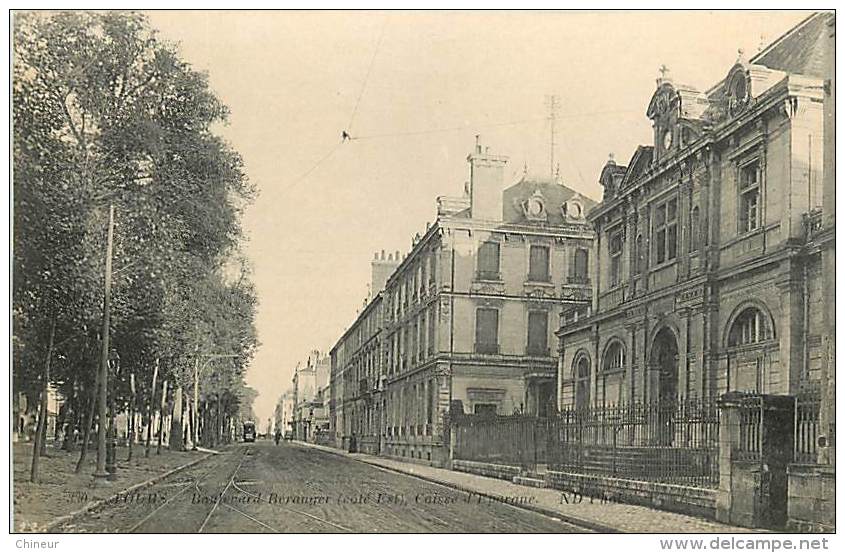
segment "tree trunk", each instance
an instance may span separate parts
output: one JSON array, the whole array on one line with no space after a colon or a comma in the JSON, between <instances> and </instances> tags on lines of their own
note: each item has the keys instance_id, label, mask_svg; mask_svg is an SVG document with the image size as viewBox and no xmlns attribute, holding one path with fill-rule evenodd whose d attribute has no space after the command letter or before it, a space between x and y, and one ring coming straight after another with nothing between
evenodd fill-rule
<instances>
[{"instance_id":1,"label":"tree trunk","mask_svg":"<svg viewBox=\"0 0 845 553\"><path fill-rule=\"evenodd\" d=\"M147 408L147 428L145 448L145 457L149 457L150 451L151 435L153 423L154 411L154 403L159 365L159 359L156 357L151 389L150 399Z\"/></svg>"},{"instance_id":2,"label":"tree trunk","mask_svg":"<svg viewBox=\"0 0 845 553\"><path fill-rule=\"evenodd\" d=\"M171 423L171 429L169 439L170 449L173 451L184 451L183 434L183 419L182 415L183 409L183 390L181 385L175 387L174 392L174 398L173 411Z\"/></svg>"},{"instance_id":3,"label":"tree trunk","mask_svg":"<svg viewBox=\"0 0 845 553\"><path fill-rule=\"evenodd\" d=\"M94 415L97 408L97 400L99 388L99 371L95 369L95 375L94 384L91 393L91 397L86 415L85 425L83 431L83 441L79 459L75 469L75 473L80 473L86 459L89 446L90 435L94 420Z\"/></svg>"},{"instance_id":4,"label":"tree trunk","mask_svg":"<svg viewBox=\"0 0 845 553\"><path fill-rule=\"evenodd\" d=\"M55 315L52 321L45 364L44 375L44 382L42 387L39 411L39 419L34 442L33 453L31 468L31 482L37 482L38 478L39 462L40 456L46 454L46 424L47 412L48 390L50 378L50 366L54 343L56 320Z\"/></svg>"},{"instance_id":5,"label":"tree trunk","mask_svg":"<svg viewBox=\"0 0 845 553\"><path fill-rule=\"evenodd\" d=\"M162 442L164 429L167 392L168 382L165 378L163 382L163 388L159 416L158 438L156 454L160 454L161 452Z\"/></svg>"}]
</instances>

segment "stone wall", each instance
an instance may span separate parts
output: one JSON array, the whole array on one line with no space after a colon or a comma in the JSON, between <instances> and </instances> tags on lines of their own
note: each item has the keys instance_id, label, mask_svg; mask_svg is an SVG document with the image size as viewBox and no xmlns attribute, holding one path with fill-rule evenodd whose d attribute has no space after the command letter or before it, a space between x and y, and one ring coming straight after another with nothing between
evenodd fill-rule
<instances>
[{"instance_id":1,"label":"stone wall","mask_svg":"<svg viewBox=\"0 0 845 553\"><path fill-rule=\"evenodd\" d=\"M835 531L835 471L833 467L816 465L790 465L788 472L788 511L787 530L794 532L805 532L818 533Z\"/></svg>"},{"instance_id":2,"label":"stone wall","mask_svg":"<svg viewBox=\"0 0 845 553\"><path fill-rule=\"evenodd\" d=\"M546 487L577 493L583 496L599 498L615 502L642 505L659 509L713 519L715 515L716 503L716 490L655 482L640 481L602 476L549 471L545 474Z\"/></svg>"}]
</instances>

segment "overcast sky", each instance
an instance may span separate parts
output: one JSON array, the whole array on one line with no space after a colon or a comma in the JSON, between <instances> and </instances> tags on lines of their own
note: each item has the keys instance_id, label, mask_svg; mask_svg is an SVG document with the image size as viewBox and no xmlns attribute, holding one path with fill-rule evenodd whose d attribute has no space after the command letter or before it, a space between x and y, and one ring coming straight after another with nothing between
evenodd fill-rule
<instances>
[{"instance_id":1,"label":"overcast sky","mask_svg":"<svg viewBox=\"0 0 845 553\"><path fill-rule=\"evenodd\" d=\"M725 77L741 47L749 57L808 15L804 12L426 12L185 12L150 12L150 20L166 39L178 42L184 59L210 75L211 86L232 111L230 125L219 130L244 158L248 175L260 194L245 216L244 224L260 303L257 324L261 345L246 379L260 394L254 406L260 421L267 421L279 395L290 387L294 366L314 348L328 351L355 316L366 294L373 253L380 250L408 252L412 236L433 220L437 195L459 195L468 176L467 158L477 133L490 151L510 157L508 180L517 181L527 163L529 174L548 175L550 152L545 95L560 96L555 154L565 184L597 200L602 195L596 179L610 152L625 165L638 144L651 143L651 127L645 113L661 64L667 65L673 80L705 89ZM339 144L343 129L359 139Z\"/></svg>"}]
</instances>

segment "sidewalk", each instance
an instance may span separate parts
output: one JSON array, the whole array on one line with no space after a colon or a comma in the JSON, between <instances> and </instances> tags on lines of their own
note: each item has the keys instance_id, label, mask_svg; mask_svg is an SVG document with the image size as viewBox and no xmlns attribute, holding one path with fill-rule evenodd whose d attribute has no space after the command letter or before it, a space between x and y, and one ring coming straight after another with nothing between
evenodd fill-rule
<instances>
[{"instance_id":1,"label":"sidewalk","mask_svg":"<svg viewBox=\"0 0 845 553\"><path fill-rule=\"evenodd\" d=\"M574 503L571 495L568 504L562 501L562 492L552 489L528 487L497 479L359 453L351 454L338 449L298 441L293 444L313 448L343 456L388 470L414 476L460 490L488 496L505 497L533 497L533 503L524 507L551 516L600 532L647 533L746 533L754 530L724 524L690 516L663 511L641 506L618 503L602 503L585 498L579 503Z\"/></svg>"},{"instance_id":2,"label":"sidewalk","mask_svg":"<svg viewBox=\"0 0 845 553\"><path fill-rule=\"evenodd\" d=\"M19 532L41 532L57 519L91 507L99 501L105 500L134 486L140 486L169 472L183 468L207 458L212 453L204 452L172 452L164 447L159 456L152 447L149 458L144 458L144 447L140 445L133 447L133 461L126 463L127 447L119 447L117 451L118 478L107 485L94 485L93 477L96 461L96 451L89 451L85 466L78 475L74 471L80 452L68 452L48 446L47 457L41 457L39 472L39 483L29 482L32 453L32 443L13 443L13 465L14 531Z\"/></svg>"}]
</instances>

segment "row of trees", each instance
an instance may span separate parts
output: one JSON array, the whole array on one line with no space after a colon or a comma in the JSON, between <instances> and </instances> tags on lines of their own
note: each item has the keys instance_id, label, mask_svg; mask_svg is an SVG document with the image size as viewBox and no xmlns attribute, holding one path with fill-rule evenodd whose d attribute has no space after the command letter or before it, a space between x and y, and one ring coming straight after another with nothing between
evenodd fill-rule
<instances>
[{"instance_id":1,"label":"row of trees","mask_svg":"<svg viewBox=\"0 0 845 553\"><path fill-rule=\"evenodd\" d=\"M242 378L257 346L254 322L256 299L248 268L239 253L241 211L254 196L239 155L212 130L227 119L227 110L210 89L207 77L180 59L174 46L159 38L144 16L136 13L16 13L13 44L13 371L14 392L26 394L30 405L40 404L43 423L47 384L56 385L67 404L62 415L69 433L76 429L86 435L97 424L96 409L98 365L103 354L105 286L110 210L114 216L110 303L108 400L110 412L139 412L147 422L161 405L173 407L172 447L182 447L181 417L193 404L184 396L193 390L193 376L198 364L209 365L199 382L202 439L209 443L220 441L226 419L236 417L244 398L253 399ZM205 363L210 353L222 356L213 363ZM88 448L84 439L79 468ZM168 383L172 393L161 402Z\"/></svg>"}]
</instances>

